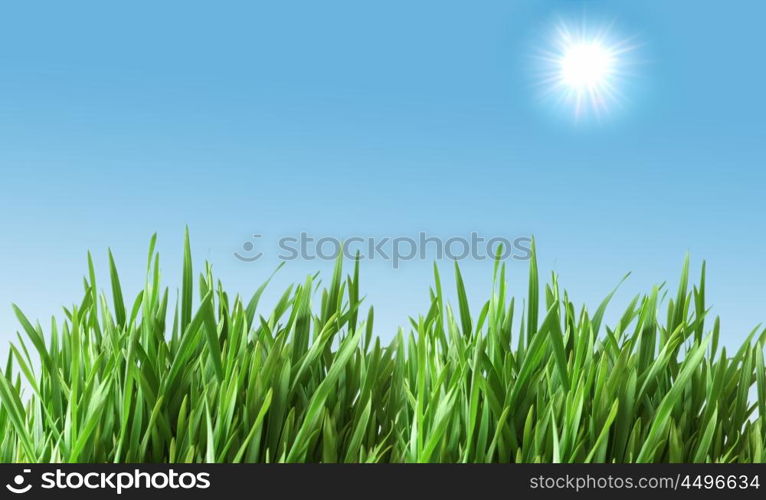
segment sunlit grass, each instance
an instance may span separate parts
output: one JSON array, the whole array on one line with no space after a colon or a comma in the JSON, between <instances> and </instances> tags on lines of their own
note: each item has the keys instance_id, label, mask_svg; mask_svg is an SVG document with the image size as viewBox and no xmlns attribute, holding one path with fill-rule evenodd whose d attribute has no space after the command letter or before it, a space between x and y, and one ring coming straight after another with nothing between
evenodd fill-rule
<instances>
[{"instance_id":1,"label":"sunlit grass","mask_svg":"<svg viewBox=\"0 0 766 500\"><path fill-rule=\"evenodd\" d=\"M248 299L229 296L207 266L196 280L187 236L179 301L174 307L160 281L159 260L151 242L144 290L131 302L126 301L110 254L111 288L105 293L96 286L96 274L90 258L83 300L46 329L32 323L16 308L23 332L13 344L0 380L0 460L31 462L561 462L764 462L766 395L763 344L766 333L755 330L735 353L719 347L719 321L706 321L704 266L699 284L690 288L686 261L675 295L660 286L633 300L615 325L602 325L609 297L591 313L576 307L554 278L541 288L534 253L531 262L527 299L521 308L507 291L504 264L494 264L494 284L481 310L470 311L460 272L455 267L456 309L447 304L436 268L429 309L386 345L374 334L373 309L361 301L359 264L345 277L339 259L329 282L323 286L316 275L288 288L270 311L258 306L265 284Z\"/></svg>"}]
</instances>

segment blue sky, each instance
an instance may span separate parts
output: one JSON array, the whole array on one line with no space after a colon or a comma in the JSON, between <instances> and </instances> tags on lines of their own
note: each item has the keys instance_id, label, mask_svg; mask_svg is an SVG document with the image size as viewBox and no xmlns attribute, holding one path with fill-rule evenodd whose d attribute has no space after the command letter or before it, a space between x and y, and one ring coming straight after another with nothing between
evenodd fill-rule
<instances>
[{"instance_id":1,"label":"blue sky","mask_svg":"<svg viewBox=\"0 0 766 500\"><path fill-rule=\"evenodd\" d=\"M766 269L762 262L766 142L766 72L761 65L766 5L660 0L625 1L341 2L136 2L120 5L97 2L26 2L0 7L0 297L0 336L7 338L18 329L9 305L12 301L41 321L79 299L87 249L93 251L103 271L107 246L113 248L127 289L139 290L149 236L158 231L167 284L178 283L183 226L190 225L197 264L208 258L219 276L232 289L250 293L278 263L273 253L250 265L232 256L254 232L271 239L306 231L319 236L466 235L475 230L487 236L536 235L542 269L559 273L561 281L579 301L595 306L628 270L633 273L616 298L617 307L653 284L677 279L685 252L691 252L696 270L702 258L709 262L709 297L729 342L737 341L765 317ZM549 46L556 21L584 19L595 24L613 22L613 33L639 42L622 106L598 122L577 123L540 101L532 56ZM409 315L424 311L432 263L415 261L395 271L385 262L367 262L362 281L385 338ZM467 284L477 301L485 295L492 267L486 262L464 261ZM328 264L316 261L293 261L278 275L277 288ZM525 292L525 263L510 262L511 285L520 296Z\"/></svg>"}]
</instances>

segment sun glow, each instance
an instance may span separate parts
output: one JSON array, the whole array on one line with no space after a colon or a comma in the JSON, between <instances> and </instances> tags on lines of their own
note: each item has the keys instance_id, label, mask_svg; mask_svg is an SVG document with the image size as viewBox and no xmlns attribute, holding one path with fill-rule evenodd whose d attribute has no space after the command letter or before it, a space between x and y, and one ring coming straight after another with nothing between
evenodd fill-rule
<instances>
[{"instance_id":1,"label":"sun glow","mask_svg":"<svg viewBox=\"0 0 766 500\"><path fill-rule=\"evenodd\" d=\"M557 105L565 107L577 118L582 118L588 115L603 116L623 100L621 91L625 78L629 54L635 47L626 41L616 40L612 35L609 28L589 29L583 23L576 27L561 21L557 27L551 48L543 52L539 59L543 64L541 83L543 84L546 98L552 98Z\"/></svg>"},{"instance_id":2,"label":"sun glow","mask_svg":"<svg viewBox=\"0 0 766 500\"><path fill-rule=\"evenodd\" d=\"M561 79L562 83L576 90L582 90L595 89L606 84L613 71L615 57L609 49L597 42L581 42L570 46L563 55L560 64Z\"/></svg>"}]
</instances>

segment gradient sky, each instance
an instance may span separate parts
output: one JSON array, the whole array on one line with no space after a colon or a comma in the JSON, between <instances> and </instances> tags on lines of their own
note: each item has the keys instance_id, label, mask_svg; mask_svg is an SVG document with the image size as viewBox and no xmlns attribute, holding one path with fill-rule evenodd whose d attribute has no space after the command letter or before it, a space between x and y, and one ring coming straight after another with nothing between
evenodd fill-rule
<instances>
[{"instance_id":1,"label":"gradient sky","mask_svg":"<svg viewBox=\"0 0 766 500\"><path fill-rule=\"evenodd\" d=\"M617 308L655 283L676 281L685 252L692 253L695 275L703 258L709 262L709 300L722 320L725 341L736 342L765 317L766 281L763 193L766 186L766 71L763 66L766 6L763 2L635 1L410 1L362 2L319 2L43 2L4 3L0 10L0 335L8 339L18 329L9 304L13 302L41 321L80 299L88 249L103 272L107 246L114 250L125 288L133 295L141 287L148 239L158 231L166 284L178 286L183 226L190 225L197 266L209 258L218 276L233 290L251 293L276 265L275 251L250 265L232 257L253 232L271 240L305 230L317 236L468 235L537 236L541 269L556 272L575 299L594 307L628 270L634 272L615 299ZM597 123L577 123L541 102L533 73L534 55L548 47L555 21L584 18L593 23L613 22L613 33L636 42L633 73L621 107ZM387 262L367 262L363 268L363 287L376 309L380 335L388 338L409 314L424 312L432 264L410 261L394 272ZM487 294L491 264L466 260L464 273L475 303ZM321 261L294 261L280 273L274 291L309 272L329 267ZM510 282L517 295L525 294L526 263L510 262Z\"/></svg>"}]
</instances>

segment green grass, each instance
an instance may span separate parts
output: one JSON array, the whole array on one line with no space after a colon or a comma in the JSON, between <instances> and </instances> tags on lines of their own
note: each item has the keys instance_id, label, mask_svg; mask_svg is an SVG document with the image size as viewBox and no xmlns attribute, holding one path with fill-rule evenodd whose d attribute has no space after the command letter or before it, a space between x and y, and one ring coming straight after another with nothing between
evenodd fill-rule
<instances>
[{"instance_id":1,"label":"green grass","mask_svg":"<svg viewBox=\"0 0 766 500\"><path fill-rule=\"evenodd\" d=\"M766 374L762 352L766 332L755 330L735 352L719 347L719 321L705 321L704 264L699 284L690 286L688 259L674 295L661 286L635 298L612 327L602 324L609 297L591 313L575 305L553 277L548 285L540 284L534 254L531 262L527 301L521 306L508 294L505 265L494 263L492 292L480 310L470 311L460 272L456 265L457 308L448 305L436 267L429 309L384 345L374 332L373 311L361 299L358 261L345 277L339 260L328 283L322 285L316 275L288 288L270 311L258 307L265 284L248 299L228 295L207 266L195 280L187 235L179 302L173 306L160 281L159 260L151 240L145 287L132 302L127 302L110 254L110 289L101 292L90 256L83 300L45 331L14 308L24 333L12 344L5 370L0 369L0 461L38 462L763 462L766 427Z\"/></svg>"}]
</instances>

